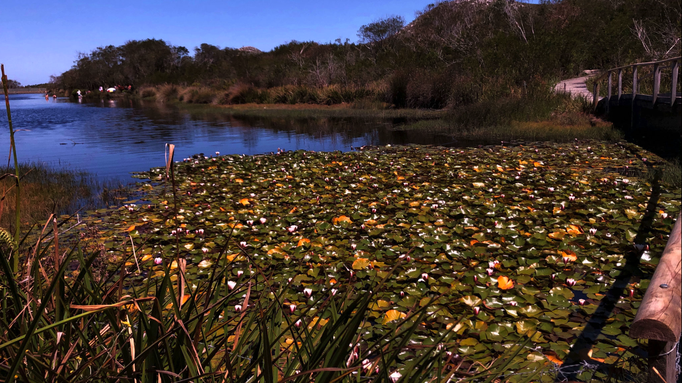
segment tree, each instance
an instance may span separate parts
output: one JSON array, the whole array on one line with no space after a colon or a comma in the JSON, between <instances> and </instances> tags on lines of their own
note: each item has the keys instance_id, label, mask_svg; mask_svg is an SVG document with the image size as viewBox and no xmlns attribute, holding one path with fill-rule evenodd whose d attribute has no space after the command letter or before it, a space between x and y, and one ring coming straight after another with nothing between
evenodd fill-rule
<instances>
[{"instance_id":1,"label":"tree","mask_svg":"<svg viewBox=\"0 0 682 383\"><path fill-rule=\"evenodd\" d=\"M149 39L144 40L135 40L129 41L119 48L121 52L121 65L125 76L126 82L137 85L144 83L157 83L162 82L163 77L172 71L174 62L176 62L178 54L183 54L179 51L173 52L172 46L169 46L164 40Z\"/></svg>"},{"instance_id":2,"label":"tree","mask_svg":"<svg viewBox=\"0 0 682 383\"><path fill-rule=\"evenodd\" d=\"M392 36L396 34L404 27L405 21L402 16L392 16L385 19L379 20L361 27L358 32L358 37L360 38L360 42L366 44L380 44Z\"/></svg>"},{"instance_id":3,"label":"tree","mask_svg":"<svg viewBox=\"0 0 682 383\"><path fill-rule=\"evenodd\" d=\"M13 88L18 88L22 87L21 83L15 80L9 79L8 78L7 83L8 88L12 89ZM2 84L1 80L0 83L1 84Z\"/></svg>"}]
</instances>

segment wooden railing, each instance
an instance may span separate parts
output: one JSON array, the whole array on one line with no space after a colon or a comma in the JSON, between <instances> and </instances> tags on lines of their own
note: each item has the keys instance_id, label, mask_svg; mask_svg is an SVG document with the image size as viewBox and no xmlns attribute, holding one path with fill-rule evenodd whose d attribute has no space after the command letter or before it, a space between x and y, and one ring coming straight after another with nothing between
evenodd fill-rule
<instances>
[{"instance_id":1,"label":"wooden railing","mask_svg":"<svg viewBox=\"0 0 682 383\"><path fill-rule=\"evenodd\" d=\"M661 95L660 91L661 87L661 72L666 68L663 64L670 63L669 67L671 71L671 90L669 103L671 108L680 96L677 91L677 87L680 63L682 56L668 59L650 62L632 64L606 70L594 80L593 102L595 109L599 100L600 83L604 80L608 79L607 85L608 89L607 100L607 106L610 102L613 94L613 75L617 72L617 96L619 101L623 95L623 74L626 69L631 68L633 73L632 94L632 101L634 102L638 96L644 96L651 97L652 105L655 105ZM639 78L638 73L640 67L653 66L653 95L646 95L638 94L639 86Z\"/></svg>"},{"instance_id":2,"label":"wooden railing","mask_svg":"<svg viewBox=\"0 0 682 383\"><path fill-rule=\"evenodd\" d=\"M681 270L682 258L682 247L681 243L682 231L682 213L680 213L666 246L630 329L630 337L648 340L649 366L649 382L664 382L672 383L677 381L676 365L677 347L681 335L682 321L682 274Z\"/></svg>"}]
</instances>

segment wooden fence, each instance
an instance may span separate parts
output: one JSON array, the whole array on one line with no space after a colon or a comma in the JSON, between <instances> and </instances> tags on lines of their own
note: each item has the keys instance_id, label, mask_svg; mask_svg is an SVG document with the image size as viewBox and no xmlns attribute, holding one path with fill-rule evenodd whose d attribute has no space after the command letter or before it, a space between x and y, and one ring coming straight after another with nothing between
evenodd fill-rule
<instances>
[{"instance_id":1,"label":"wooden fence","mask_svg":"<svg viewBox=\"0 0 682 383\"><path fill-rule=\"evenodd\" d=\"M676 101L680 99L682 95L678 94L677 87L680 64L682 57L677 57L664 60L649 62L632 64L606 70L594 80L593 103L596 109L599 99L600 83L607 79L607 90L608 88L606 103L607 109L614 95L613 90L613 80L614 74L617 74L617 101L620 102L625 95L623 92L623 76L626 69L632 68L632 88L631 99L633 103L638 99L643 100L650 100L652 106L659 102L666 102L672 107ZM640 84L639 69L648 66L653 66L652 76L653 84L653 90L651 95L638 93ZM671 93L661 94L661 72L668 69L671 71Z\"/></svg>"},{"instance_id":2,"label":"wooden fence","mask_svg":"<svg viewBox=\"0 0 682 383\"><path fill-rule=\"evenodd\" d=\"M672 383L677 382L677 347L680 339L682 326L682 274L681 270L682 258L682 247L681 243L682 231L682 211L675 225L633 322L630 328L630 337L648 340L649 366L649 382L664 382Z\"/></svg>"}]
</instances>

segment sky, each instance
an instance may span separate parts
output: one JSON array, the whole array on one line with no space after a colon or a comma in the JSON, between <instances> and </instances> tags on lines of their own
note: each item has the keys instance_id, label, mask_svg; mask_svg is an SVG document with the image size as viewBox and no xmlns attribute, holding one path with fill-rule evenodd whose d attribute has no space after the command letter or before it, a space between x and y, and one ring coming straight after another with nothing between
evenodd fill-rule
<instances>
[{"instance_id":1,"label":"sky","mask_svg":"<svg viewBox=\"0 0 682 383\"><path fill-rule=\"evenodd\" d=\"M276 0L167 0L87 1L1 0L0 5L0 63L4 64L8 78L18 81L23 85L47 83L51 75L58 75L71 68L79 52L88 53L97 47L111 45L119 46L130 40L161 39L173 45L184 46L191 51L202 43L234 48L252 46L265 51L292 40L304 41L331 42L338 38L357 41L357 32L360 27L384 17L396 15L403 16L408 23L415 18L415 12L423 9L434 0L346 0L340 1Z\"/></svg>"}]
</instances>

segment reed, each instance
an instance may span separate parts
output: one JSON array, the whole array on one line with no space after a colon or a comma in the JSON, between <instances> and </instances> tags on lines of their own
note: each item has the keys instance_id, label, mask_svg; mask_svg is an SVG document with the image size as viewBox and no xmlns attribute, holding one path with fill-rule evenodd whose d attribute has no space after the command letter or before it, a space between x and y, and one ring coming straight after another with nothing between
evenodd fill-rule
<instances>
[{"instance_id":1,"label":"reed","mask_svg":"<svg viewBox=\"0 0 682 383\"><path fill-rule=\"evenodd\" d=\"M30 227L42 221L51 214L68 214L80 210L84 211L114 205L119 205L134 192L116 181L99 181L93 175L83 171L55 168L43 163L28 163L20 164L21 173L20 178L22 184L19 215L22 226ZM16 186L14 178L6 177L0 180L0 227L14 230L16 207ZM0 167L0 174L7 174L14 169Z\"/></svg>"},{"instance_id":2,"label":"reed","mask_svg":"<svg viewBox=\"0 0 682 383\"><path fill-rule=\"evenodd\" d=\"M258 271L231 289L225 284L233 272L225 257L213 265L208 276L181 296L177 294L177 281L183 279L181 269L166 265L160 282L148 282L138 288L124 289L136 275L122 268L105 275L94 275L91 266L99 254L86 255L77 246L59 254L59 236L52 235L50 243L37 242L20 277L11 273L6 258L6 247L0 246L1 292L4 297L0 320L0 356L5 362L0 364L0 379L6 382L70 381L93 382L112 377L135 382L166 382L199 379L203 381L266 382L286 381L301 382L364 381L383 382L396 381L394 373L399 370L404 381L422 381L432 379L443 383L456 376L457 370L452 368L452 356L443 345L454 343L456 333L448 331L417 357L404 362L399 356L410 349L408 342L412 333L424 321L426 306L416 307L390 331L367 342L360 342L365 324L373 320L369 307L383 288L382 281L368 294L349 293L343 296L322 296L302 310L290 312L283 289L270 284L269 277ZM470 379L482 381L505 373L505 359L512 359L524 346L509 351L494 366L478 373L465 375ZM268 286L261 295L253 293L256 282ZM50 225L45 226L43 237L50 235Z\"/></svg>"},{"instance_id":3,"label":"reed","mask_svg":"<svg viewBox=\"0 0 682 383\"><path fill-rule=\"evenodd\" d=\"M466 140L487 142L519 140L534 141L567 141L577 139L592 139L614 141L622 140L623 134L611 124L594 118L585 112L589 106L583 100L573 100L563 95L543 94L539 95L476 103L452 109L442 118L417 121L396 128L402 130L414 130L442 134L456 140Z\"/></svg>"},{"instance_id":4,"label":"reed","mask_svg":"<svg viewBox=\"0 0 682 383\"><path fill-rule=\"evenodd\" d=\"M13 156L14 166L14 173L16 190L15 195L15 216L14 239L14 243L19 243L21 234L20 230L21 226L20 214L21 202L21 193L20 170L18 161L14 136L14 131L12 123L9 99L8 90L8 84L9 82L4 69L4 63L0 67L2 74L2 80L4 93L5 97L6 109L10 134L10 151ZM17 272L19 260L15 253L12 259L12 268L13 272Z\"/></svg>"},{"instance_id":5,"label":"reed","mask_svg":"<svg viewBox=\"0 0 682 383\"><path fill-rule=\"evenodd\" d=\"M217 103L219 96L219 92L215 90L208 87L190 87L188 88L184 88L178 89L177 94L177 100L181 102L192 104L212 104ZM170 100L170 95L165 97Z\"/></svg>"},{"instance_id":6,"label":"reed","mask_svg":"<svg viewBox=\"0 0 682 383\"><path fill-rule=\"evenodd\" d=\"M444 118L448 112L444 110L402 109L394 109L380 108L387 104L372 103L362 104L357 106L370 106L374 108L356 108L356 104L344 105L310 105L272 104L268 105L252 104L228 105L218 107L205 105L178 104L177 106L193 115L212 116L224 116L266 118L306 119L339 118L380 119L399 119L412 120Z\"/></svg>"}]
</instances>

